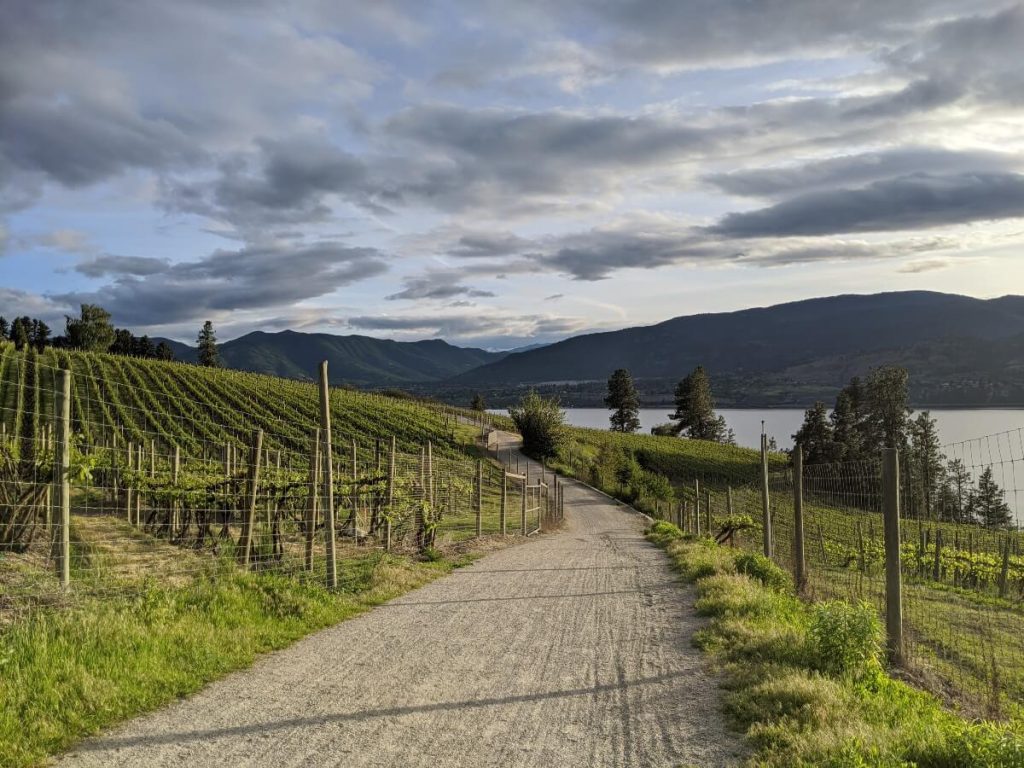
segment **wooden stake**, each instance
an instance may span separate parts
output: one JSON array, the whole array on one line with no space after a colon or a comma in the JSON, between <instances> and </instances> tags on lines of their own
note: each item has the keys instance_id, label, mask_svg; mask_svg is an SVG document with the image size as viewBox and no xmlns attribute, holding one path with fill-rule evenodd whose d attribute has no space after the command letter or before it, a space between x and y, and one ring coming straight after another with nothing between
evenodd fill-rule
<instances>
[{"instance_id":1,"label":"wooden stake","mask_svg":"<svg viewBox=\"0 0 1024 768\"><path fill-rule=\"evenodd\" d=\"M321 414L323 477L325 485L325 507L326 563L326 584L328 588L335 588L337 584L337 571L335 541L335 519L333 473L333 463L329 390L328 379L328 362L324 361L320 364L319 379Z\"/></svg>"},{"instance_id":2,"label":"wooden stake","mask_svg":"<svg viewBox=\"0 0 1024 768\"><path fill-rule=\"evenodd\" d=\"M897 665L903 664L904 652L902 621L902 582L900 556L900 488L899 453L897 448L883 448L882 481L886 578L886 620L888 653L891 662Z\"/></svg>"},{"instance_id":3,"label":"wooden stake","mask_svg":"<svg viewBox=\"0 0 1024 768\"><path fill-rule=\"evenodd\" d=\"M71 410L71 372L66 369L60 369L60 385L55 394L55 422L57 426L56 459L55 465L58 473L58 503L60 508L58 538L58 563L61 587L66 590L70 587L70 522L71 490L70 486L71 430L70 416Z\"/></svg>"},{"instance_id":4,"label":"wooden stake","mask_svg":"<svg viewBox=\"0 0 1024 768\"><path fill-rule=\"evenodd\" d=\"M261 451L263 439L263 429L256 429L249 471L249 496L247 513L243 521L241 537L239 544L241 565L248 567L250 563L252 544L252 537L255 521L257 504Z\"/></svg>"}]
</instances>

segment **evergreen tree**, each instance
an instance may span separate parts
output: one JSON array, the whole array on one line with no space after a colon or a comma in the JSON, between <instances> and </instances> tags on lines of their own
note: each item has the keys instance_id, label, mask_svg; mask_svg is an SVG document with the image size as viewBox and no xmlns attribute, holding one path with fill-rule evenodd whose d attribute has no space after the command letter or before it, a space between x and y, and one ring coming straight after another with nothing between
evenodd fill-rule
<instances>
[{"instance_id":1,"label":"evergreen tree","mask_svg":"<svg viewBox=\"0 0 1024 768\"><path fill-rule=\"evenodd\" d=\"M963 523L971 522L970 502L972 478L961 459L953 459L948 462L945 469L943 481L940 487L940 511L941 517L952 522Z\"/></svg>"},{"instance_id":2,"label":"evergreen tree","mask_svg":"<svg viewBox=\"0 0 1024 768\"><path fill-rule=\"evenodd\" d=\"M212 322L208 320L205 321L197 339L198 351L198 361L200 365L210 367L219 367L221 363L215 333Z\"/></svg>"},{"instance_id":3,"label":"evergreen tree","mask_svg":"<svg viewBox=\"0 0 1024 768\"><path fill-rule=\"evenodd\" d=\"M608 393L604 400L605 406L613 411L610 417L611 431L626 433L636 432L640 428L638 395L631 375L627 369L621 368L616 370L608 380Z\"/></svg>"},{"instance_id":4,"label":"evergreen tree","mask_svg":"<svg viewBox=\"0 0 1024 768\"><path fill-rule=\"evenodd\" d=\"M98 305L81 304L79 318L66 317L66 335L69 346L83 350L103 352L108 351L115 340L115 329L111 322L111 314Z\"/></svg>"},{"instance_id":5,"label":"evergreen tree","mask_svg":"<svg viewBox=\"0 0 1024 768\"><path fill-rule=\"evenodd\" d=\"M47 324L41 320L37 319L31 320L30 343L36 350L42 352L49 342L51 334L51 330Z\"/></svg>"},{"instance_id":6,"label":"evergreen tree","mask_svg":"<svg viewBox=\"0 0 1024 768\"><path fill-rule=\"evenodd\" d=\"M834 457L836 461L852 461L862 458L864 432L863 401L860 377L853 377L847 386L842 389L838 395L830 417L834 446Z\"/></svg>"},{"instance_id":7,"label":"evergreen tree","mask_svg":"<svg viewBox=\"0 0 1024 768\"><path fill-rule=\"evenodd\" d=\"M698 366L694 371L679 382L675 391L675 400L676 410L668 417L677 423L677 433L684 433L692 439L697 439L724 442L728 439L728 432L723 418L715 416L710 380L703 366Z\"/></svg>"},{"instance_id":8,"label":"evergreen tree","mask_svg":"<svg viewBox=\"0 0 1024 768\"><path fill-rule=\"evenodd\" d=\"M11 325L10 338L17 350L22 350L26 349L30 346L31 320L27 317L16 317Z\"/></svg>"},{"instance_id":9,"label":"evergreen tree","mask_svg":"<svg viewBox=\"0 0 1024 768\"><path fill-rule=\"evenodd\" d=\"M865 388L866 398L866 431L868 439L864 444L865 449L870 450L883 447L894 447L903 450L907 448L908 415L911 410L908 406L908 375L906 369L895 366L884 366L872 370L868 377Z\"/></svg>"},{"instance_id":10,"label":"evergreen tree","mask_svg":"<svg viewBox=\"0 0 1024 768\"><path fill-rule=\"evenodd\" d=\"M935 519L939 489L943 483L945 457L942 453L935 420L928 411L923 411L914 419L909 422L910 444L908 467L913 488L913 497L921 501L921 511L926 519Z\"/></svg>"},{"instance_id":11,"label":"evergreen tree","mask_svg":"<svg viewBox=\"0 0 1024 768\"><path fill-rule=\"evenodd\" d=\"M109 349L110 353L124 355L131 355L133 352L134 342L134 338L130 330L118 328L115 332L114 340Z\"/></svg>"},{"instance_id":12,"label":"evergreen tree","mask_svg":"<svg viewBox=\"0 0 1024 768\"><path fill-rule=\"evenodd\" d=\"M155 353L155 357L160 360L168 361L172 361L174 358L173 350L166 342L162 341L156 346Z\"/></svg>"},{"instance_id":13,"label":"evergreen tree","mask_svg":"<svg viewBox=\"0 0 1024 768\"><path fill-rule=\"evenodd\" d=\"M10 338L10 325L4 316L0 316L0 340L2 340Z\"/></svg>"},{"instance_id":14,"label":"evergreen tree","mask_svg":"<svg viewBox=\"0 0 1024 768\"><path fill-rule=\"evenodd\" d=\"M147 334L133 340L133 354L139 357L148 359L155 357L155 347Z\"/></svg>"},{"instance_id":15,"label":"evergreen tree","mask_svg":"<svg viewBox=\"0 0 1024 768\"><path fill-rule=\"evenodd\" d=\"M819 401L805 412L804 422L798 431L792 436L795 444L801 446L805 463L811 464L831 462L833 455L833 430L828 418L827 409L823 402Z\"/></svg>"},{"instance_id":16,"label":"evergreen tree","mask_svg":"<svg viewBox=\"0 0 1024 768\"><path fill-rule=\"evenodd\" d=\"M474 394L471 403L471 409L475 411L482 412L486 410L486 406L485 401L481 393L478 392Z\"/></svg>"},{"instance_id":17,"label":"evergreen tree","mask_svg":"<svg viewBox=\"0 0 1024 768\"><path fill-rule=\"evenodd\" d=\"M1005 492L995 483L991 467L986 467L979 476L977 489L971 498L971 511L984 526L994 528L1006 528L1010 526L1012 518L1010 508L1005 499Z\"/></svg>"}]
</instances>

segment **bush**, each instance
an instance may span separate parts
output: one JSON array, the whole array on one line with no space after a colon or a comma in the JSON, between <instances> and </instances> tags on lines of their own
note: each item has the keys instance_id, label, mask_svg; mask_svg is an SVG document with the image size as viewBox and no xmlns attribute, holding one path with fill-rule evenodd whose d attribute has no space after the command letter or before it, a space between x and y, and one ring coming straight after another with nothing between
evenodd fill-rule
<instances>
[{"instance_id":1,"label":"bush","mask_svg":"<svg viewBox=\"0 0 1024 768\"><path fill-rule=\"evenodd\" d=\"M827 674L839 677L863 678L869 671L878 669L882 635L881 626L875 609L866 602L853 603L837 600L819 603L812 606L809 624L809 637L814 667Z\"/></svg>"},{"instance_id":2,"label":"bush","mask_svg":"<svg viewBox=\"0 0 1024 768\"><path fill-rule=\"evenodd\" d=\"M788 591L793 586L789 575L778 566L770 559L759 553L745 553L736 556L736 570L758 581L766 587L778 592Z\"/></svg>"},{"instance_id":3,"label":"bush","mask_svg":"<svg viewBox=\"0 0 1024 768\"><path fill-rule=\"evenodd\" d=\"M520 404L509 409L509 414L523 439L523 449L526 454L538 459L546 459L556 455L565 438L564 414L556 398L547 399L540 396L534 390L521 400Z\"/></svg>"},{"instance_id":4,"label":"bush","mask_svg":"<svg viewBox=\"0 0 1024 768\"><path fill-rule=\"evenodd\" d=\"M672 541L683 538L684 534L676 525L665 521L656 521L647 529L647 538L654 543L660 546L665 546Z\"/></svg>"}]
</instances>

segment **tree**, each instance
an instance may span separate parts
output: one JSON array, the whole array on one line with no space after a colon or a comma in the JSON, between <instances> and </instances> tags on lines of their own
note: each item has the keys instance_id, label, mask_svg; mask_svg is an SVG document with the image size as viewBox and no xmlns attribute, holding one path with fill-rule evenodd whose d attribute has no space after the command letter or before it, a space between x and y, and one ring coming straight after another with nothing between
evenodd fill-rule
<instances>
[{"instance_id":1,"label":"tree","mask_svg":"<svg viewBox=\"0 0 1024 768\"><path fill-rule=\"evenodd\" d=\"M17 350L22 350L30 347L31 321L29 317L16 317L11 325L10 338Z\"/></svg>"},{"instance_id":2,"label":"tree","mask_svg":"<svg viewBox=\"0 0 1024 768\"><path fill-rule=\"evenodd\" d=\"M115 329L111 322L111 314L98 305L81 304L79 318L66 317L66 334L69 346L88 351L106 352L115 340Z\"/></svg>"},{"instance_id":3,"label":"tree","mask_svg":"<svg viewBox=\"0 0 1024 768\"><path fill-rule=\"evenodd\" d=\"M830 417L834 446L834 457L836 461L852 461L862 458L864 431L863 394L859 377L853 377L847 386L842 389L836 399L835 406Z\"/></svg>"},{"instance_id":4,"label":"tree","mask_svg":"<svg viewBox=\"0 0 1024 768\"><path fill-rule=\"evenodd\" d=\"M634 433L640 428L639 411L639 398L632 377L627 369L621 368L616 370L608 380L608 393L604 400L605 406L613 411L610 417L611 431L625 433Z\"/></svg>"},{"instance_id":5,"label":"tree","mask_svg":"<svg viewBox=\"0 0 1024 768\"><path fill-rule=\"evenodd\" d=\"M984 526L994 528L1006 528L1010 526L1012 518L1010 508L1005 499L1005 492L998 486L994 480L991 467L986 467L979 476L977 489L971 498L971 511Z\"/></svg>"},{"instance_id":6,"label":"tree","mask_svg":"<svg viewBox=\"0 0 1024 768\"><path fill-rule=\"evenodd\" d=\"M471 403L471 409L475 411L482 412L486 410L486 406L485 401L481 393L478 392L474 394Z\"/></svg>"},{"instance_id":7,"label":"tree","mask_svg":"<svg viewBox=\"0 0 1024 768\"><path fill-rule=\"evenodd\" d=\"M684 433L692 439L699 439L720 442L729 441L729 434L723 418L715 416L710 380L703 366L698 366L694 371L679 382L675 391L675 400L676 410L668 417L677 423L677 433Z\"/></svg>"},{"instance_id":8,"label":"tree","mask_svg":"<svg viewBox=\"0 0 1024 768\"><path fill-rule=\"evenodd\" d=\"M935 420L928 411L923 411L914 419L909 422L910 447L908 464L913 496L921 500L925 518L932 519L936 511L939 489L943 482L944 466L945 457L942 453Z\"/></svg>"},{"instance_id":9,"label":"tree","mask_svg":"<svg viewBox=\"0 0 1024 768\"><path fill-rule=\"evenodd\" d=\"M208 320L205 321L197 339L198 351L198 363L203 366L212 367L219 367L221 363L219 353L216 337L212 322Z\"/></svg>"},{"instance_id":10,"label":"tree","mask_svg":"<svg viewBox=\"0 0 1024 768\"><path fill-rule=\"evenodd\" d=\"M51 330L47 324L41 320L37 319L31 320L30 339L30 343L36 350L41 352L48 344L51 334Z\"/></svg>"},{"instance_id":11,"label":"tree","mask_svg":"<svg viewBox=\"0 0 1024 768\"><path fill-rule=\"evenodd\" d=\"M833 429L828 419L827 409L823 402L817 401L813 406L805 411L804 422L798 431L792 436L795 443L802 448L804 461L809 464L828 463L833 459L834 447Z\"/></svg>"},{"instance_id":12,"label":"tree","mask_svg":"<svg viewBox=\"0 0 1024 768\"><path fill-rule=\"evenodd\" d=\"M907 440L908 414L912 411L908 406L908 375L906 369L896 366L884 366L872 370L868 377L865 388L867 407L866 430L869 436L866 447L894 447L903 450L907 449Z\"/></svg>"},{"instance_id":13,"label":"tree","mask_svg":"<svg viewBox=\"0 0 1024 768\"><path fill-rule=\"evenodd\" d=\"M972 477L961 459L952 459L946 465L943 482L940 488L940 508L942 512L942 517L953 522L962 523L971 522L970 501Z\"/></svg>"},{"instance_id":14,"label":"tree","mask_svg":"<svg viewBox=\"0 0 1024 768\"><path fill-rule=\"evenodd\" d=\"M133 348L134 338L130 330L117 328L115 332L114 340L108 351L114 354L127 355L132 354Z\"/></svg>"},{"instance_id":15,"label":"tree","mask_svg":"<svg viewBox=\"0 0 1024 768\"><path fill-rule=\"evenodd\" d=\"M509 414L523 439L523 451L536 459L544 459L556 455L560 446L565 439L564 414L557 399L545 399L532 390L520 401L519 406L514 406L509 409Z\"/></svg>"},{"instance_id":16,"label":"tree","mask_svg":"<svg viewBox=\"0 0 1024 768\"><path fill-rule=\"evenodd\" d=\"M0 316L0 340L9 338L10 330L10 326L8 322L4 316Z\"/></svg>"},{"instance_id":17,"label":"tree","mask_svg":"<svg viewBox=\"0 0 1024 768\"><path fill-rule=\"evenodd\" d=\"M132 353L136 356L149 359L155 357L155 346L146 334L141 337L133 338Z\"/></svg>"},{"instance_id":18,"label":"tree","mask_svg":"<svg viewBox=\"0 0 1024 768\"><path fill-rule=\"evenodd\" d=\"M162 341L157 344L155 352L155 357L160 360L171 361L174 359L174 354L172 349L166 342Z\"/></svg>"}]
</instances>

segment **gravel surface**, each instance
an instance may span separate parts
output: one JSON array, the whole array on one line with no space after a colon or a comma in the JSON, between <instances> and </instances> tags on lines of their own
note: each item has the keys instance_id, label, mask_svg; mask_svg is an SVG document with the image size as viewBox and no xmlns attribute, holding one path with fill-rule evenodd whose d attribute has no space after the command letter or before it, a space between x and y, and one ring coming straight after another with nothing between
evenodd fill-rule
<instances>
[{"instance_id":1,"label":"gravel surface","mask_svg":"<svg viewBox=\"0 0 1024 768\"><path fill-rule=\"evenodd\" d=\"M739 738L724 727L717 686L690 641L700 622L692 612L693 594L670 572L665 555L642 539L643 519L582 485L565 484L566 529L491 554L469 566L364 615L318 633L208 687L196 695L82 743L58 762L62 766L430 766L730 766L743 756Z\"/></svg>"}]
</instances>

